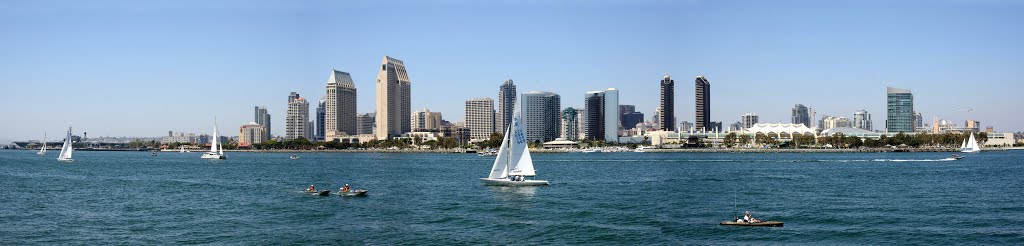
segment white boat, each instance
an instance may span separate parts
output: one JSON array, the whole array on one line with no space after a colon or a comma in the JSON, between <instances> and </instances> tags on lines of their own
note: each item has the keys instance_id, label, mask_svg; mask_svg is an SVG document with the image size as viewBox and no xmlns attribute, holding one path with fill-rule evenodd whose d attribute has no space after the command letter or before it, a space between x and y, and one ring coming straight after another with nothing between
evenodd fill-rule
<instances>
[{"instance_id":1,"label":"white boat","mask_svg":"<svg viewBox=\"0 0 1024 246\"><path fill-rule=\"evenodd\" d=\"M72 135L71 133L72 129L69 125L69 128L60 153L57 159L58 161L67 162L73 162L72 156L73 152L72 139Z\"/></svg>"},{"instance_id":2,"label":"white boat","mask_svg":"<svg viewBox=\"0 0 1024 246\"><path fill-rule=\"evenodd\" d=\"M214 131L212 137L211 147L210 151L202 155L200 159L226 159L226 155L224 155L222 145L218 144L219 136L217 132L217 124L215 118L215 122Z\"/></svg>"},{"instance_id":3,"label":"white boat","mask_svg":"<svg viewBox=\"0 0 1024 246\"><path fill-rule=\"evenodd\" d=\"M640 153L644 153L649 148L644 146L640 146L636 148L633 152Z\"/></svg>"},{"instance_id":4,"label":"white boat","mask_svg":"<svg viewBox=\"0 0 1024 246\"><path fill-rule=\"evenodd\" d=\"M486 185L507 186L530 186L549 185L548 181L540 180L530 180L526 178L536 176L531 156L527 147L527 143L525 131L525 123L520 121L521 113L520 105L516 104L515 109L515 114L509 127L506 131L489 175L487 178L480 178Z\"/></svg>"},{"instance_id":5,"label":"white boat","mask_svg":"<svg viewBox=\"0 0 1024 246\"><path fill-rule=\"evenodd\" d=\"M36 153L39 155L45 155L46 151L47 151L46 146L46 135L44 132L44 137L42 142L42 146L40 150Z\"/></svg>"},{"instance_id":6,"label":"white boat","mask_svg":"<svg viewBox=\"0 0 1024 246\"><path fill-rule=\"evenodd\" d=\"M976 140L974 136L973 131L970 135L969 140L966 140L964 146L961 150L961 152L968 153L973 153L982 151Z\"/></svg>"},{"instance_id":7,"label":"white boat","mask_svg":"<svg viewBox=\"0 0 1024 246\"><path fill-rule=\"evenodd\" d=\"M181 146L180 154L181 153L185 153L185 151L184 146Z\"/></svg>"}]
</instances>

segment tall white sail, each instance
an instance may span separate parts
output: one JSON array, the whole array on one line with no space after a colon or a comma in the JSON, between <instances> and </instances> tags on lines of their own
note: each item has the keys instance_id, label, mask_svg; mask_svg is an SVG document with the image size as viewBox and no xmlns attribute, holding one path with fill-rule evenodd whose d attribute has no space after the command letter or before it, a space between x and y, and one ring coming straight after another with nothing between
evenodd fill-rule
<instances>
[{"instance_id":1,"label":"tall white sail","mask_svg":"<svg viewBox=\"0 0 1024 246\"><path fill-rule=\"evenodd\" d=\"M217 132L217 129L216 124L215 122L215 127L213 133L212 139L210 153L217 153L218 151L218 142L219 136Z\"/></svg>"},{"instance_id":2,"label":"tall white sail","mask_svg":"<svg viewBox=\"0 0 1024 246\"><path fill-rule=\"evenodd\" d=\"M521 113L521 109L517 103L516 108L511 124L512 135L510 147L511 159L509 170L509 175L536 176L534 169L531 156L528 150L528 143L526 138L525 125L520 121Z\"/></svg>"},{"instance_id":3,"label":"tall white sail","mask_svg":"<svg viewBox=\"0 0 1024 246\"><path fill-rule=\"evenodd\" d=\"M44 155L46 152L46 135L44 132L44 137L42 142L42 146L39 152L37 153L40 155Z\"/></svg>"},{"instance_id":4,"label":"tall white sail","mask_svg":"<svg viewBox=\"0 0 1024 246\"><path fill-rule=\"evenodd\" d=\"M71 135L72 128L70 127L69 127L65 140L63 144L62 149L57 159L61 161L71 161L72 159L73 149Z\"/></svg>"},{"instance_id":5,"label":"tall white sail","mask_svg":"<svg viewBox=\"0 0 1024 246\"><path fill-rule=\"evenodd\" d=\"M964 152L978 152L981 150L974 136L973 132L972 132L969 138L966 142L966 143L965 147L960 151Z\"/></svg>"},{"instance_id":6,"label":"tall white sail","mask_svg":"<svg viewBox=\"0 0 1024 246\"><path fill-rule=\"evenodd\" d=\"M507 170L508 164L510 160L509 145L509 133L511 130L511 125L505 132L503 139L490 173L488 178L496 179L503 178L507 177Z\"/></svg>"},{"instance_id":7,"label":"tall white sail","mask_svg":"<svg viewBox=\"0 0 1024 246\"><path fill-rule=\"evenodd\" d=\"M226 157L223 153L223 149L222 145L219 140L219 135L217 131L217 127L216 118L215 119L214 129L212 138L210 151L201 156L201 159L226 159Z\"/></svg>"},{"instance_id":8,"label":"tall white sail","mask_svg":"<svg viewBox=\"0 0 1024 246\"><path fill-rule=\"evenodd\" d=\"M960 146L960 150L963 150L967 148L967 139L965 139L962 141L962 145Z\"/></svg>"}]
</instances>

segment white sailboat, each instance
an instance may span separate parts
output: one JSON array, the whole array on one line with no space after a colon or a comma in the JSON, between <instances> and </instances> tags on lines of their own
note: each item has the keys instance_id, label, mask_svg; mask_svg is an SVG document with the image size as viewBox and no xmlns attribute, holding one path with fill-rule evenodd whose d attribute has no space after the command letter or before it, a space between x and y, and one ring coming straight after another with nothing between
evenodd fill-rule
<instances>
[{"instance_id":1,"label":"white sailboat","mask_svg":"<svg viewBox=\"0 0 1024 246\"><path fill-rule=\"evenodd\" d=\"M58 161L69 162L73 162L72 156L73 152L72 139L72 129L69 125L69 128L65 139L60 153L57 159Z\"/></svg>"},{"instance_id":2,"label":"white sailboat","mask_svg":"<svg viewBox=\"0 0 1024 246\"><path fill-rule=\"evenodd\" d=\"M222 145L219 145L219 136L217 132L217 124L215 118L215 124L212 139L210 152L205 153L201 157L201 159L226 159L226 155L224 155Z\"/></svg>"},{"instance_id":3,"label":"white sailboat","mask_svg":"<svg viewBox=\"0 0 1024 246\"><path fill-rule=\"evenodd\" d=\"M486 185L509 186L530 186L549 185L548 181L540 180L528 180L527 177L532 177L536 175L533 164L527 145L525 130L525 124L520 121L521 114L520 105L516 104L516 109L510 126L506 131L496 158L489 175L487 178L480 178Z\"/></svg>"},{"instance_id":4,"label":"white sailboat","mask_svg":"<svg viewBox=\"0 0 1024 246\"><path fill-rule=\"evenodd\" d=\"M44 137L42 142L42 146L40 150L36 153L39 155L45 155L46 151L47 151L46 144L46 135L44 132Z\"/></svg>"},{"instance_id":5,"label":"white sailboat","mask_svg":"<svg viewBox=\"0 0 1024 246\"><path fill-rule=\"evenodd\" d=\"M181 149L179 153L185 153L185 151L184 146L181 146Z\"/></svg>"},{"instance_id":6,"label":"white sailboat","mask_svg":"<svg viewBox=\"0 0 1024 246\"><path fill-rule=\"evenodd\" d=\"M962 141L962 145L961 145L959 150L963 151L967 146L967 139L965 139Z\"/></svg>"},{"instance_id":7,"label":"white sailboat","mask_svg":"<svg viewBox=\"0 0 1024 246\"><path fill-rule=\"evenodd\" d=\"M964 147L962 148L961 152L968 153L972 153L978 152L982 151L976 140L974 136L973 132L972 132L969 138L966 142Z\"/></svg>"}]
</instances>

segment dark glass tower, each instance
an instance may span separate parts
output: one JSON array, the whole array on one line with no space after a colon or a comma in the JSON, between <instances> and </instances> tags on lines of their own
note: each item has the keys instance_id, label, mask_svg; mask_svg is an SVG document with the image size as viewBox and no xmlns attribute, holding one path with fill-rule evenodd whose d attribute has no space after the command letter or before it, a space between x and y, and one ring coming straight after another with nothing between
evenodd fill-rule
<instances>
[{"instance_id":1,"label":"dark glass tower","mask_svg":"<svg viewBox=\"0 0 1024 246\"><path fill-rule=\"evenodd\" d=\"M888 87L887 90L887 109L886 132L904 132L909 133L914 132L914 121L913 96L910 90Z\"/></svg>"},{"instance_id":2,"label":"dark glass tower","mask_svg":"<svg viewBox=\"0 0 1024 246\"><path fill-rule=\"evenodd\" d=\"M516 87L511 79L509 79L500 86L498 98L498 104L497 109L498 113L496 127L499 127L498 132L504 133L510 124L513 116L514 107L516 99Z\"/></svg>"},{"instance_id":3,"label":"dark glass tower","mask_svg":"<svg viewBox=\"0 0 1024 246\"><path fill-rule=\"evenodd\" d=\"M660 85L661 90L660 95L660 105L661 112L658 112L658 117L657 122L661 129L667 131L671 131L675 130L674 113L674 82L670 76L665 76Z\"/></svg>"},{"instance_id":4,"label":"dark glass tower","mask_svg":"<svg viewBox=\"0 0 1024 246\"><path fill-rule=\"evenodd\" d=\"M695 82L695 109L696 113L695 128L698 130L711 130L710 111L710 83L704 76L697 76Z\"/></svg>"},{"instance_id":5,"label":"dark glass tower","mask_svg":"<svg viewBox=\"0 0 1024 246\"><path fill-rule=\"evenodd\" d=\"M792 110L791 123L796 124L802 124L810 128L810 121L811 121L808 108L802 104L796 104Z\"/></svg>"}]
</instances>

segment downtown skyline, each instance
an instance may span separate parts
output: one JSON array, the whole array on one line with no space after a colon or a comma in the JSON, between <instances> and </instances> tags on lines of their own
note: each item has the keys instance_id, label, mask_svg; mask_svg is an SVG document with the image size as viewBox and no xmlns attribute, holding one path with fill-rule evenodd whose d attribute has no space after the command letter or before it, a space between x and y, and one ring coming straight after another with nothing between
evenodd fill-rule
<instances>
[{"instance_id":1,"label":"downtown skyline","mask_svg":"<svg viewBox=\"0 0 1024 246\"><path fill-rule=\"evenodd\" d=\"M464 101L477 97L494 98L504 80L514 79L519 94L531 91L549 91L561 95L561 108L583 108L585 92L602 88L619 88L619 104L636 105L636 110L650 116L658 105L659 81L667 74L675 79L675 118L694 123L692 79L703 74L713 84L711 119L728 125L747 113L757 113L763 123L789 122L791 107L803 103L821 115L851 117L861 108L874 114L874 126L884 126L886 86L914 90L914 106L928 124L934 116L959 123L972 118L1001 131L1024 131L1024 118L1009 100L1023 88L1022 33L1006 33L1024 18L1016 15L1024 5L998 2L936 3L919 10L920 3L833 3L787 2L769 6L758 2L724 3L644 1L630 4L609 2L507 3L450 2L431 5L401 3L314 2L296 5L257 1L244 12L225 3L184 2L178 6L117 2L95 4L45 1L11 3L0 7L0 20L11 24L0 27L13 38L1 41L0 80L7 102L0 107L0 139L24 140L40 138L44 131L54 135L71 124L92 136L162 136L166 131L208 133L212 119L218 117L221 131L231 135L238 126L252 121L252 106L267 106L275 135L283 136L286 106L280 98L293 90L314 101L324 95L325 74L332 69L348 72L359 90L357 114L375 112L374 83L382 56L392 56L405 62L411 86L411 108L441 112L451 122L464 121ZM432 16L417 22L377 18L390 11L409 18ZM335 10L353 14L341 17L329 15ZM376 25L395 26L396 30L377 30ZM66 97L74 101L69 107L58 103ZM67 40L43 30L69 34ZM319 30L337 28L345 34Z\"/></svg>"}]
</instances>

